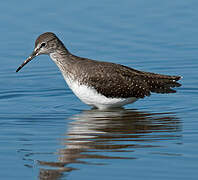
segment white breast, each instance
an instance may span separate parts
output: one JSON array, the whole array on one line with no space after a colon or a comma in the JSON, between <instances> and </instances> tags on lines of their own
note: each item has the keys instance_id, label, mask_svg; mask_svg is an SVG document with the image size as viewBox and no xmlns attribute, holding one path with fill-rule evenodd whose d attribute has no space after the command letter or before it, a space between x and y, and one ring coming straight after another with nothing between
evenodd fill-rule
<instances>
[{"instance_id":1,"label":"white breast","mask_svg":"<svg viewBox=\"0 0 198 180\"><path fill-rule=\"evenodd\" d=\"M94 88L89 87L85 85L81 85L76 81L73 80L66 75L63 75L68 85L76 96L83 102L88 105L96 107L100 109L106 109L116 107L121 107L124 105L135 102L138 99L134 97L128 98L108 98L103 95L98 93Z\"/></svg>"}]
</instances>

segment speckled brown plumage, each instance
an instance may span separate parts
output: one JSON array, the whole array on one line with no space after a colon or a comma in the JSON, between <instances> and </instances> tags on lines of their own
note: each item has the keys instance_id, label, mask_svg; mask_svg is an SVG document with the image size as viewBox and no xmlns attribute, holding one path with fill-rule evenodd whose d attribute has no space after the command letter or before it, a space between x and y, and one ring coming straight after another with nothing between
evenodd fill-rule
<instances>
[{"instance_id":1,"label":"speckled brown plumage","mask_svg":"<svg viewBox=\"0 0 198 180\"><path fill-rule=\"evenodd\" d=\"M162 93L172 93L177 92L170 88L174 87L178 87L182 85L177 82L181 77L179 76L170 76L152 73L139 71L122 65L111 63L92 60L85 58L78 57L70 54L68 59L72 59L73 63L72 62L72 67L69 68L72 74L75 74L74 78L80 82L81 84L85 84L97 90L97 92L102 94L107 97L126 98L130 97L143 98L150 95L151 92Z\"/></svg>"}]
</instances>

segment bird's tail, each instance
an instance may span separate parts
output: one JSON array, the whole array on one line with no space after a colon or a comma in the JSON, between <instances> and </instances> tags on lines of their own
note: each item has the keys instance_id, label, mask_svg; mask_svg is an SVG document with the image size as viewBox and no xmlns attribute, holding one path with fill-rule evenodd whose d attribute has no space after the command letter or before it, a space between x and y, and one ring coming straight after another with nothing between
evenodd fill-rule
<instances>
[{"instance_id":1,"label":"bird's tail","mask_svg":"<svg viewBox=\"0 0 198 180\"><path fill-rule=\"evenodd\" d=\"M143 72L145 81L146 81L149 87L151 92L160 93L174 93L177 91L171 88L182 86L181 85L181 84L177 82L179 80L183 77L179 76L174 76L164 75L152 73Z\"/></svg>"}]
</instances>

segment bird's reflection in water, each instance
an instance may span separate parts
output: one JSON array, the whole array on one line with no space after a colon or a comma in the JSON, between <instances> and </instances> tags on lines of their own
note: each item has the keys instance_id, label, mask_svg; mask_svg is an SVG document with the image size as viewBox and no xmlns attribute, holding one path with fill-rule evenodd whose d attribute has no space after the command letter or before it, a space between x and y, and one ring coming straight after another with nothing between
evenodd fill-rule
<instances>
[{"instance_id":1,"label":"bird's reflection in water","mask_svg":"<svg viewBox=\"0 0 198 180\"><path fill-rule=\"evenodd\" d=\"M117 110L102 111L95 109L84 111L80 114L76 115L71 118L73 120L70 124L62 143L65 147L65 148L57 150L59 157L58 162L49 162L39 161L40 164L55 167L57 169L40 169L40 179L57 179L61 176L63 172L68 172L74 170L74 168L68 166L75 163L90 164L90 158L94 165L94 159L103 159L103 163L107 159L133 159L137 157L131 155L139 148L149 148L160 147L159 141L170 140L177 140L180 136L179 132L181 129L181 125L179 119L172 113L152 113L142 112L135 110L115 109Z\"/></svg>"}]
</instances>

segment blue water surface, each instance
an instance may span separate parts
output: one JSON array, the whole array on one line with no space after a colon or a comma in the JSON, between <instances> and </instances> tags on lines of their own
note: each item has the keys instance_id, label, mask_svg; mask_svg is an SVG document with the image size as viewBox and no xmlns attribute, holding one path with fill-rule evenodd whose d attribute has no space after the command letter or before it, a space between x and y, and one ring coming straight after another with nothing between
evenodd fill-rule
<instances>
[{"instance_id":1,"label":"blue water surface","mask_svg":"<svg viewBox=\"0 0 198 180\"><path fill-rule=\"evenodd\" d=\"M197 56L198 52L197 20L198 14L198 0L169 0L163 1L125 0L121 1L111 0L86 0L50 1L52 0L16 1L0 1L0 20L1 24L0 33L1 40L0 45L0 128L0 179L7 180L16 179L25 180L46 179L51 180L68 179L97 180L101 179L126 180L142 180L146 179L155 180L176 180L197 179L198 159L198 118L198 80L197 76L198 64ZM103 111L93 110L76 98L66 84L58 69L48 56L44 55L36 58L22 69L19 73L14 72L17 68L33 50L34 42L38 35L47 31L52 31L63 41L68 49L74 54L84 57L123 64L140 70L172 75L183 75L182 87L177 88L177 94L154 94L125 107L125 109Z\"/></svg>"}]
</instances>

